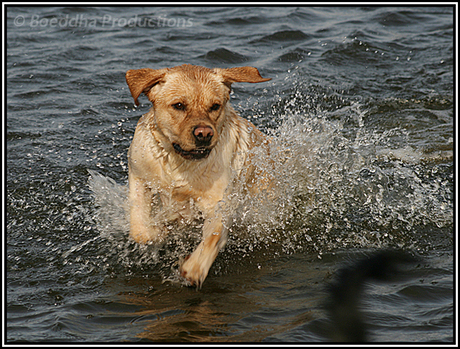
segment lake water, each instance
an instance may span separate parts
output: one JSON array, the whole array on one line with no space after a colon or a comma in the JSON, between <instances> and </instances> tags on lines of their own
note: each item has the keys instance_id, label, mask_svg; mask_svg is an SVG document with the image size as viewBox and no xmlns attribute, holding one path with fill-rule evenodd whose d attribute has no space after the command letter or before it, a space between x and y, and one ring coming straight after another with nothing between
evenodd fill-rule
<instances>
[{"instance_id":1,"label":"lake water","mask_svg":"<svg viewBox=\"0 0 460 349\"><path fill-rule=\"evenodd\" d=\"M454 285L456 240L454 233L454 9L450 7L58 7L6 7L6 231L4 235L5 283L5 342L64 343L205 342L331 342L329 320L323 306L328 297L325 290L341 266L385 247L403 249L422 258L400 278L386 283L369 283L361 303L369 326L370 342L449 343L456 341L454 299ZM128 69L170 67L186 63L215 67L253 66L272 81L260 84L234 84L231 102L237 111L273 137L280 156L287 154L274 173L279 184L275 198L235 198L236 213L227 246L219 255L200 291L177 283L178 259L190 252L199 239L199 227L179 226L163 247L139 246L129 239L124 210L128 172L127 152L138 118L151 107L143 95L136 109L123 76Z\"/></svg>"}]
</instances>

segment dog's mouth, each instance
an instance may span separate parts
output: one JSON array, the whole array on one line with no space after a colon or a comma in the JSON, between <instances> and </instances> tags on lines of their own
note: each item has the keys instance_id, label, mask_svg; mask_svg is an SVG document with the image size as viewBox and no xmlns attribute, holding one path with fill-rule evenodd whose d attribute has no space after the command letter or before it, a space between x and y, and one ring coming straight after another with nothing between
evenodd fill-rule
<instances>
[{"instance_id":1,"label":"dog's mouth","mask_svg":"<svg viewBox=\"0 0 460 349\"><path fill-rule=\"evenodd\" d=\"M182 156L184 158L188 160L198 160L202 159L207 158L212 149L208 148L198 148L188 151L183 150L179 144L175 143L171 144L173 145L175 152Z\"/></svg>"}]
</instances>

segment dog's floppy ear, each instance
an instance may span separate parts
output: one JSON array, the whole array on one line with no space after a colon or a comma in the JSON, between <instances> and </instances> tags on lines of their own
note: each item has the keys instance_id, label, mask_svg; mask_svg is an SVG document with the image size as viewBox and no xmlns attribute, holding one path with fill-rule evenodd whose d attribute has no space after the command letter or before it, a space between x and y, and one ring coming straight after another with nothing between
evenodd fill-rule
<instances>
[{"instance_id":1,"label":"dog's floppy ear","mask_svg":"<svg viewBox=\"0 0 460 349\"><path fill-rule=\"evenodd\" d=\"M233 68L229 68L223 69L218 68L214 69L216 73L222 75L225 84L229 86L234 82L243 82L256 83L263 82L271 80L270 78L262 78L257 68L251 67L237 67Z\"/></svg>"},{"instance_id":2,"label":"dog's floppy ear","mask_svg":"<svg viewBox=\"0 0 460 349\"><path fill-rule=\"evenodd\" d=\"M131 94L134 99L136 106L139 106L138 98L142 92L147 93L150 89L150 88L160 81L164 76L166 72L166 69L162 69L156 70L148 68L143 68L145 69L128 70L126 74L126 80L130 90Z\"/></svg>"}]
</instances>

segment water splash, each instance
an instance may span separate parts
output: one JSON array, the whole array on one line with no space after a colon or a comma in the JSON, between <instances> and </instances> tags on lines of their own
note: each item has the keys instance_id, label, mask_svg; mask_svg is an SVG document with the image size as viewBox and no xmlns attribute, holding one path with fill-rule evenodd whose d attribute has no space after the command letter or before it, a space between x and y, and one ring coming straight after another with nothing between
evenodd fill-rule
<instances>
[{"instance_id":1,"label":"water splash","mask_svg":"<svg viewBox=\"0 0 460 349\"><path fill-rule=\"evenodd\" d=\"M272 190L252 196L243 191L243 183L238 183L229 199L231 210L224 214L231 216L230 238L224 253L229 261L236 254L244 257L256 250L270 249L277 245L284 254L302 251L319 255L344 248L377 247L408 247L423 250L436 243L437 234L447 235L442 239L448 243L453 220L451 164L443 162L427 165L424 152L411 145L409 132L401 128L375 129L365 127L366 108L359 102L346 103L341 109L306 112L291 108L307 98L299 92L290 96L284 112L276 114L277 126L267 131L273 139L269 157L259 149L253 149L257 165L271 176L275 185ZM163 246L143 246L136 244L128 238L129 227L126 215L126 186L92 171L89 183L97 210L95 217L101 236L112 245L112 253L122 266L144 271L159 268L166 279L174 276L178 266L178 260L191 252L200 239L202 222L183 222L169 226L169 237Z\"/></svg>"}]
</instances>

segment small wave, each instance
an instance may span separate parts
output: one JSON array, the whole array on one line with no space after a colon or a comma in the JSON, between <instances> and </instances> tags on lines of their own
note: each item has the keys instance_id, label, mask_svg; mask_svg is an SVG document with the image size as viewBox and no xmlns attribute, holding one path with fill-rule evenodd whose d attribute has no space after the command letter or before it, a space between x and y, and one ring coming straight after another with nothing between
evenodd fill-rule
<instances>
[{"instance_id":1,"label":"small wave","mask_svg":"<svg viewBox=\"0 0 460 349\"><path fill-rule=\"evenodd\" d=\"M251 43L269 42L278 41L282 42L291 41L304 41L312 38L311 37L310 35L306 34L302 31L298 30L282 30L269 35L267 35L259 39L252 42Z\"/></svg>"},{"instance_id":2,"label":"small wave","mask_svg":"<svg viewBox=\"0 0 460 349\"><path fill-rule=\"evenodd\" d=\"M281 55L278 59L279 61L284 62L298 62L304 59L310 55L311 55L311 51L304 50L299 48L295 49Z\"/></svg>"},{"instance_id":3,"label":"small wave","mask_svg":"<svg viewBox=\"0 0 460 349\"><path fill-rule=\"evenodd\" d=\"M237 64L238 63L243 63L250 60L249 59L248 57L239 53L231 51L225 48L218 48L218 49L211 51L207 52L204 56L200 56L206 60L213 62Z\"/></svg>"}]
</instances>

